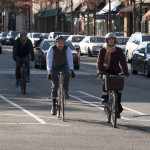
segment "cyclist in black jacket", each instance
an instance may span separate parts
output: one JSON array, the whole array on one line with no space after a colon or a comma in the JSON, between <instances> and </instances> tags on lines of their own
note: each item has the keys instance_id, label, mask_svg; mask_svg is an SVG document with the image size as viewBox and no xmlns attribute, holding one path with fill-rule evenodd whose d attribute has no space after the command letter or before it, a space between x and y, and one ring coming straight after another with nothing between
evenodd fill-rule
<instances>
[{"instance_id":1,"label":"cyclist in black jacket","mask_svg":"<svg viewBox=\"0 0 150 150\"><path fill-rule=\"evenodd\" d=\"M23 62L25 61L25 63L27 70L27 82L30 82L30 71L29 60L34 61L34 52L32 43L30 39L27 39L27 32L24 30L23 29L20 33L20 38L17 39L14 44L13 49L13 58L15 62L16 60L16 82L15 86L18 87L19 85L19 81L18 81L21 77L20 73L20 69Z\"/></svg>"}]
</instances>

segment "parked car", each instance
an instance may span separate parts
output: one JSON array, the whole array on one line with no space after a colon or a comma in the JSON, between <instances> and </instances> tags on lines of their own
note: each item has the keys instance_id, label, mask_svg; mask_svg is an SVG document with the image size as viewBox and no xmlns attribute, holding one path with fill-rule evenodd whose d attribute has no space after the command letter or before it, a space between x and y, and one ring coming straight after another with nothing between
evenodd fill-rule
<instances>
[{"instance_id":1,"label":"parked car","mask_svg":"<svg viewBox=\"0 0 150 150\"><path fill-rule=\"evenodd\" d=\"M121 48L124 53L125 53L125 50L126 44L129 39L128 37L120 37L120 36L116 38L116 45Z\"/></svg>"},{"instance_id":2,"label":"parked car","mask_svg":"<svg viewBox=\"0 0 150 150\"><path fill-rule=\"evenodd\" d=\"M49 35L48 39L55 39L56 37L56 36L64 34L63 35L66 33L62 32L50 32Z\"/></svg>"},{"instance_id":3,"label":"parked car","mask_svg":"<svg viewBox=\"0 0 150 150\"><path fill-rule=\"evenodd\" d=\"M46 58L47 52L51 46L55 44L55 39L44 39L38 48L37 46L34 51L35 55L35 68L39 68L43 69L46 68ZM79 69L80 67L80 58L79 54L78 54L73 46L70 41L66 41L66 45L69 46L72 51L73 59L74 67L75 69Z\"/></svg>"},{"instance_id":4,"label":"parked car","mask_svg":"<svg viewBox=\"0 0 150 150\"><path fill-rule=\"evenodd\" d=\"M33 33L28 33L27 36L32 42L33 46L35 46L35 43L38 41L41 34L42 33L35 33L31 32Z\"/></svg>"},{"instance_id":5,"label":"parked car","mask_svg":"<svg viewBox=\"0 0 150 150\"><path fill-rule=\"evenodd\" d=\"M126 45L125 52L127 62L130 62L131 61L134 50L138 47L139 44L145 41L150 41L150 34L143 34L139 32L135 32L137 33L132 34L128 41Z\"/></svg>"},{"instance_id":6,"label":"parked car","mask_svg":"<svg viewBox=\"0 0 150 150\"><path fill-rule=\"evenodd\" d=\"M63 36L65 39L66 41L70 35L66 35L62 34L62 35L59 36Z\"/></svg>"},{"instance_id":7,"label":"parked car","mask_svg":"<svg viewBox=\"0 0 150 150\"><path fill-rule=\"evenodd\" d=\"M71 42L75 48L78 53L80 49L79 45L80 43L85 37L84 35L70 35L67 40L71 41Z\"/></svg>"},{"instance_id":8,"label":"parked car","mask_svg":"<svg viewBox=\"0 0 150 150\"><path fill-rule=\"evenodd\" d=\"M9 31L9 32L6 37L6 45L13 45L16 37L20 32L16 31Z\"/></svg>"},{"instance_id":9,"label":"parked car","mask_svg":"<svg viewBox=\"0 0 150 150\"><path fill-rule=\"evenodd\" d=\"M6 40L7 32L1 32L0 35L0 41L2 45L6 43Z\"/></svg>"},{"instance_id":10,"label":"parked car","mask_svg":"<svg viewBox=\"0 0 150 150\"><path fill-rule=\"evenodd\" d=\"M0 42L0 54L2 54L2 46Z\"/></svg>"},{"instance_id":11,"label":"parked car","mask_svg":"<svg viewBox=\"0 0 150 150\"><path fill-rule=\"evenodd\" d=\"M146 77L150 77L150 42L142 42L136 49L133 53L133 56L131 62L131 73L133 74L137 74L138 72L139 71L145 73Z\"/></svg>"},{"instance_id":12,"label":"parked car","mask_svg":"<svg viewBox=\"0 0 150 150\"><path fill-rule=\"evenodd\" d=\"M80 55L87 54L88 54L89 58L90 57L95 54L98 54L99 53L101 46L102 48L105 42L105 38L103 37L90 36L86 36L80 43L79 45L80 47Z\"/></svg>"}]
</instances>

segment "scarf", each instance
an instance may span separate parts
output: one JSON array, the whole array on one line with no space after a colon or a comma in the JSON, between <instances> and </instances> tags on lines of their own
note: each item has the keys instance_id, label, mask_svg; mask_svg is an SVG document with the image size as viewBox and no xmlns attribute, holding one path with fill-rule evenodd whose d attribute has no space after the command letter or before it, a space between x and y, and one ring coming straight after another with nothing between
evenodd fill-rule
<instances>
[{"instance_id":1,"label":"scarf","mask_svg":"<svg viewBox=\"0 0 150 150\"><path fill-rule=\"evenodd\" d=\"M106 43L104 47L105 47L106 53L104 59L104 64L103 65L106 70L110 69L109 68L111 57L111 53L115 52L116 50L116 45L115 45L112 47L111 47Z\"/></svg>"}]
</instances>

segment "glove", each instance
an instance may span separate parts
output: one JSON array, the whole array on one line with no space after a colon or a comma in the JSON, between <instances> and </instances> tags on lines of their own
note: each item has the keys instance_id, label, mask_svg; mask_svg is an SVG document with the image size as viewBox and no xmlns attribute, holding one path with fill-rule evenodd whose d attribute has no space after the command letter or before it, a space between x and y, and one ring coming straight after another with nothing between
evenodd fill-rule
<instances>
[{"instance_id":1,"label":"glove","mask_svg":"<svg viewBox=\"0 0 150 150\"><path fill-rule=\"evenodd\" d=\"M125 77L129 77L131 75L128 73L123 73L127 76Z\"/></svg>"},{"instance_id":2,"label":"glove","mask_svg":"<svg viewBox=\"0 0 150 150\"><path fill-rule=\"evenodd\" d=\"M34 57L31 57L31 61L34 61Z\"/></svg>"},{"instance_id":3,"label":"glove","mask_svg":"<svg viewBox=\"0 0 150 150\"><path fill-rule=\"evenodd\" d=\"M50 71L48 71L47 79L51 80L52 78L52 72Z\"/></svg>"},{"instance_id":4,"label":"glove","mask_svg":"<svg viewBox=\"0 0 150 150\"><path fill-rule=\"evenodd\" d=\"M75 74L73 70L70 70L70 76L73 78L75 78Z\"/></svg>"}]
</instances>

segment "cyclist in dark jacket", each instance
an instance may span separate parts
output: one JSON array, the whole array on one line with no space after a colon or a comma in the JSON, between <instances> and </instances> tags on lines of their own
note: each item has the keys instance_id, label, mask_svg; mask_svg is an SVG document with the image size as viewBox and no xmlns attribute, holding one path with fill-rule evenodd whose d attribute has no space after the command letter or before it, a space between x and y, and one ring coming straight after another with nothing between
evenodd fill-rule
<instances>
[{"instance_id":1,"label":"cyclist in dark jacket","mask_svg":"<svg viewBox=\"0 0 150 150\"><path fill-rule=\"evenodd\" d=\"M97 75L99 75L105 73L115 75L117 75L123 71L126 76L129 76L127 64L124 53L123 52L121 48L117 47L115 43L116 39L116 35L113 33L108 33L106 36L106 43L103 48L100 49L97 60ZM103 93L101 97L103 99L102 102L102 103L106 103L108 99L108 93L105 89L105 83L103 79ZM119 90L118 95L118 109L119 113L118 116L120 116L120 114L123 110L122 106L121 105L121 93Z\"/></svg>"},{"instance_id":2,"label":"cyclist in dark jacket","mask_svg":"<svg viewBox=\"0 0 150 150\"><path fill-rule=\"evenodd\" d=\"M18 87L19 85L19 79L21 78L20 71L21 66L24 61L27 69L27 82L30 82L30 69L29 62L31 58L31 61L34 61L34 52L31 40L27 39L27 32L24 30L23 29L20 33L20 38L17 39L14 44L13 49L13 58L15 62L16 60L16 82L15 86Z\"/></svg>"}]
</instances>

